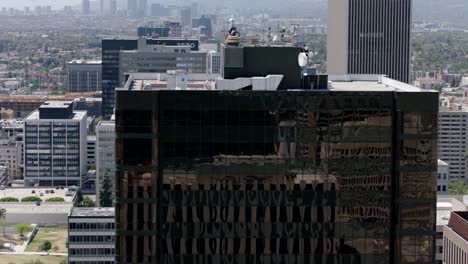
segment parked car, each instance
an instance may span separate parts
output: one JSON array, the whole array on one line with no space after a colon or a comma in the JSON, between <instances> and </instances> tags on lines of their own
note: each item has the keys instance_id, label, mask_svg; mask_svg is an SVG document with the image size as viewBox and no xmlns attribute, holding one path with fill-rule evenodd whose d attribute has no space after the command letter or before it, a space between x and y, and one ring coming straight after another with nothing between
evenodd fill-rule
<instances>
[{"instance_id":1,"label":"parked car","mask_svg":"<svg viewBox=\"0 0 468 264\"><path fill-rule=\"evenodd\" d=\"M39 202L36 202L36 206L41 206L41 202L37 201Z\"/></svg>"},{"instance_id":2,"label":"parked car","mask_svg":"<svg viewBox=\"0 0 468 264\"><path fill-rule=\"evenodd\" d=\"M53 194L56 192L54 190L50 190L50 193Z\"/></svg>"},{"instance_id":3,"label":"parked car","mask_svg":"<svg viewBox=\"0 0 468 264\"><path fill-rule=\"evenodd\" d=\"M34 194L37 192L34 190L32 190L31 193Z\"/></svg>"},{"instance_id":4,"label":"parked car","mask_svg":"<svg viewBox=\"0 0 468 264\"><path fill-rule=\"evenodd\" d=\"M38 195L42 197L43 195L44 197L44 192L43 194L42 192Z\"/></svg>"},{"instance_id":5,"label":"parked car","mask_svg":"<svg viewBox=\"0 0 468 264\"><path fill-rule=\"evenodd\" d=\"M65 196L73 196L73 192L71 191L67 191L66 193L65 191Z\"/></svg>"}]
</instances>

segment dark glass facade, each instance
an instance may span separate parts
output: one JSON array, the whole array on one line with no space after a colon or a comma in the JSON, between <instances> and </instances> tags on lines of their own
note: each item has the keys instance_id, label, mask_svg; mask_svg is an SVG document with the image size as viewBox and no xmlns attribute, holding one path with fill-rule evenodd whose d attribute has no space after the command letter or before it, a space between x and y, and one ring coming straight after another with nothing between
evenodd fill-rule
<instances>
[{"instance_id":1,"label":"dark glass facade","mask_svg":"<svg viewBox=\"0 0 468 264\"><path fill-rule=\"evenodd\" d=\"M324 91L117 91L116 123L117 189L116 193L117 263L335 263L364 264L435 263L435 216L437 156L437 126L438 94L429 92L342 92Z\"/></svg>"},{"instance_id":2,"label":"dark glass facade","mask_svg":"<svg viewBox=\"0 0 468 264\"><path fill-rule=\"evenodd\" d=\"M105 118L109 118L113 113L115 105L115 90L119 83L119 60L120 50L133 50L137 49L137 39L103 39L102 42L102 113Z\"/></svg>"}]
</instances>

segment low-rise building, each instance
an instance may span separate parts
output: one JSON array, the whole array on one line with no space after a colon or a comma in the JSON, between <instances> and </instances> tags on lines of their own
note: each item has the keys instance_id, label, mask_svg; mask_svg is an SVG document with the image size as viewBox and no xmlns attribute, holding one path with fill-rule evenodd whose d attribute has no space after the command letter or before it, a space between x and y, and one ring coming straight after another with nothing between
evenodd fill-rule
<instances>
[{"instance_id":1,"label":"low-rise building","mask_svg":"<svg viewBox=\"0 0 468 264\"><path fill-rule=\"evenodd\" d=\"M115 212L114 208L72 208L68 218L68 227L69 233L68 244L68 264L86 264L90 263L109 264L115 264Z\"/></svg>"},{"instance_id":2,"label":"low-rise building","mask_svg":"<svg viewBox=\"0 0 468 264\"><path fill-rule=\"evenodd\" d=\"M451 213L450 219L448 225L444 227L443 234L444 252L444 256L443 260L445 264L468 264L468 212L464 211L456 211Z\"/></svg>"},{"instance_id":3,"label":"low-rise building","mask_svg":"<svg viewBox=\"0 0 468 264\"><path fill-rule=\"evenodd\" d=\"M436 254L435 258L437 264L443 264L444 243L443 239L444 227L448 225L451 214L454 211L467 211L468 207L466 204L466 196L454 195L447 195L439 194L437 200L436 208L437 212L436 215L436 230L437 234L436 239L436 248L435 252Z\"/></svg>"}]
</instances>

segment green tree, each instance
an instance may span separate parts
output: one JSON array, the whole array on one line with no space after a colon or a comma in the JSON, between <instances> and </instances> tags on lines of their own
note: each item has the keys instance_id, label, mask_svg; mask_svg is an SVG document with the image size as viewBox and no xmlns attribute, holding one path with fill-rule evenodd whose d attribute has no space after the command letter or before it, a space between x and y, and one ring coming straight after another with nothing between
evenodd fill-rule
<instances>
[{"instance_id":1,"label":"green tree","mask_svg":"<svg viewBox=\"0 0 468 264\"><path fill-rule=\"evenodd\" d=\"M80 207L95 207L96 205L94 201L90 198L89 197L85 197L83 200L83 202L82 202Z\"/></svg>"},{"instance_id":2,"label":"green tree","mask_svg":"<svg viewBox=\"0 0 468 264\"><path fill-rule=\"evenodd\" d=\"M19 202L19 199L14 197L3 197L5 198L0 198L0 202Z\"/></svg>"},{"instance_id":3,"label":"green tree","mask_svg":"<svg viewBox=\"0 0 468 264\"><path fill-rule=\"evenodd\" d=\"M46 199L46 202L65 202L64 198L60 197L53 197Z\"/></svg>"},{"instance_id":4,"label":"green tree","mask_svg":"<svg viewBox=\"0 0 468 264\"><path fill-rule=\"evenodd\" d=\"M466 186L463 182L459 181L455 181L457 182L450 182L448 187L450 196L451 195L467 195L468 193L468 186Z\"/></svg>"},{"instance_id":5,"label":"green tree","mask_svg":"<svg viewBox=\"0 0 468 264\"><path fill-rule=\"evenodd\" d=\"M82 207L83 199L83 195L81 189L82 188L78 188L76 191L76 192L73 202L75 207Z\"/></svg>"},{"instance_id":6,"label":"green tree","mask_svg":"<svg viewBox=\"0 0 468 264\"><path fill-rule=\"evenodd\" d=\"M29 197L25 197L21 199L21 202L42 202L42 199L38 197L34 196L27 196Z\"/></svg>"},{"instance_id":7,"label":"green tree","mask_svg":"<svg viewBox=\"0 0 468 264\"><path fill-rule=\"evenodd\" d=\"M42 251L46 252L48 255L48 251L52 248L52 244L51 241L47 240L45 241L39 246L39 250Z\"/></svg>"},{"instance_id":8,"label":"green tree","mask_svg":"<svg viewBox=\"0 0 468 264\"><path fill-rule=\"evenodd\" d=\"M26 232L30 232L32 229L32 227L30 225L22 223L23 224L20 224L16 225L15 230L20 236L22 240L23 239L24 241L24 235Z\"/></svg>"},{"instance_id":9,"label":"green tree","mask_svg":"<svg viewBox=\"0 0 468 264\"><path fill-rule=\"evenodd\" d=\"M102 182L100 186L100 200L99 202L101 207L111 207L113 206L112 187L112 180L108 173L105 173Z\"/></svg>"}]
</instances>

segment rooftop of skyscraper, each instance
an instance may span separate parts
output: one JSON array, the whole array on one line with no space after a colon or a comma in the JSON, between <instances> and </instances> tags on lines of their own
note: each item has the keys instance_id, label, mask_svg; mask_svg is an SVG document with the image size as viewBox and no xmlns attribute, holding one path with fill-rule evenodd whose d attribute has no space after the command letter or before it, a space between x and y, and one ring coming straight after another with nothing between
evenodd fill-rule
<instances>
[{"instance_id":1,"label":"rooftop of skyscraper","mask_svg":"<svg viewBox=\"0 0 468 264\"><path fill-rule=\"evenodd\" d=\"M220 90L238 90L242 89L263 90L269 90L271 91L278 90L278 85L283 75L271 75L264 77L240 78L229 80L218 78L214 80L210 80L207 75L201 74L197 75L193 74L186 74L181 77L176 74L172 77L178 79L185 78L185 86L178 85L174 86L168 85L171 74L166 74L137 73L131 75L123 89L124 90ZM333 91L337 91L396 92L438 92L434 90L426 90L404 83L397 81L382 75L330 75L328 78L328 90ZM298 89L292 88L292 90L320 91L314 90Z\"/></svg>"}]
</instances>

